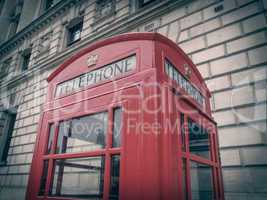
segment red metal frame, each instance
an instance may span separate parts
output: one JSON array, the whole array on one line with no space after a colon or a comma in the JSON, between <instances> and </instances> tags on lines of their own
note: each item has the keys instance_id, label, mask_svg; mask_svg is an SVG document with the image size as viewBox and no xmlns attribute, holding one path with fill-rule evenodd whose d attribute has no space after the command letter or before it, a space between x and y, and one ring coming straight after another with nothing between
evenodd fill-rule
<instances>
[{"instance_id":1,"label":"red metal frame","mask_svg":"<svg viewBox=\"0 0 267 200\"><path fill-rule=\"evenodd\" d=\"M104 190L103 200L109 200L111 156L120 154L120 199L124 200L149 199L191 199L190 161L194 161L208 165L212 167L214 195L214 199L224 199L221 169L219 157L216 123L212 120L209 102L210 94L204 81L194 65L181 49L175 43L156 33L134 33L121 35L98 42L81 51L69 59L56 69L48 78L48 89L47 98L39 124L38 134L31 169L26 198L27 200L42 199L64 200L73 198L53 197L48 195L52 180L55 159L89 157L99 155L105 155ZM103 149L89 152L55 154L60 121L106 110L108 114L108 134L106 139L107 147ZM57 85L65 81L133 54L136 54L136 69L131 72L112 81L105 81L61 97L55 97L55 90ZM209 129L211 156L210 160L191 154L189 150L188 117L199 123L205 128ZM191 97L176 83L168 78L164 70L165 58L173 63L181 74L186 74L185 70L182 66L185 62L193 70L189 81L197 88L205 98L205 105L201 106ZM117 148L112 148L113 117L114 107L121 106L123 110L123 121L121 147ZM48 173L44 196L38 196L44 160L49 160ZM52 145L54 154L46 154L50 122L55 124L55 132ZM182 150L181 126L180 122L172 129L167 123L174 124L179 121L182 112L184 116L185 144L186 150ZM99 58L95 66L88 68L86 62L88 56L97 54ZM137 124L159 124L161 128L152 131L151 127L139 127ZM183 191L183 176L186 180L186 195ZM183 174L183 159L186 163L186 175ZM177 91L178 97L173 91ZM189 113L183 111L195 111Z\"/></svg>"}]
</instances>

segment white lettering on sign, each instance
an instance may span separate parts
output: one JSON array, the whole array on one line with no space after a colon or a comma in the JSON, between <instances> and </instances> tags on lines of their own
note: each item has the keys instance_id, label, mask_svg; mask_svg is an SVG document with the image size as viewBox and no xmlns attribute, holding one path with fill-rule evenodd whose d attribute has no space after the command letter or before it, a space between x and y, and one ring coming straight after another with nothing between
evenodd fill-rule
<instances>
[{"instance_id":1,"label":"white lettering on sign","mask_svg":"<svg viewBox=\"0 0 267 200\"><path fill-rule=\"evenodd\" d=\"M204 102L204 98L203 96L188 80L178 71L174 65L167 60L165 60L165 71L169 78L173 80L182 88L199 104L200 104L202 107Z\"/></svg>"},{"instance_id":2,"label":"white lettering on sign","mask_svg":"<svg viewBox=\"0 0 267 200\"><path fill-rule=\"evenodd\" d=\"M97 69L81 75L75 78L66 81L57 85L56 92L55 96L57 97L69 94L75 91L77 91L85 87L100 83L100 82L113 79L128 73L128 72L133 71L136 67L136 56L134 55L129 57L128 57L110 64L109 64Z\"/></svg>"}]
</instances>

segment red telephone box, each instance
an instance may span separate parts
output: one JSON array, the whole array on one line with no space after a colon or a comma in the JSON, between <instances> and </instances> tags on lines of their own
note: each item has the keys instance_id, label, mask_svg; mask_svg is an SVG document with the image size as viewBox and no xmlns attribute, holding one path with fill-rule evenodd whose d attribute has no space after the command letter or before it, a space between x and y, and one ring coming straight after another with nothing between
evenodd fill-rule
<instances>
[{"instance_id":1,"label":"red telephone box","mask_svg":"<svg viewBox=\"0 0 267 200\"><path fill-rule=\"evenodd\" d=\"M27 200L43 199L48 200L92 199L97 200L117 199L126 200L148 199L193 200L224 199L218 144L216 124L212 119L209 102L210 94L200 74L190 60L176 44L157 33L130 33L116 36L96 43L78 53L59 66L48 78L48 92L38 130L38 135L29 178L27 193Z\"/></svg>"}]
</instances>

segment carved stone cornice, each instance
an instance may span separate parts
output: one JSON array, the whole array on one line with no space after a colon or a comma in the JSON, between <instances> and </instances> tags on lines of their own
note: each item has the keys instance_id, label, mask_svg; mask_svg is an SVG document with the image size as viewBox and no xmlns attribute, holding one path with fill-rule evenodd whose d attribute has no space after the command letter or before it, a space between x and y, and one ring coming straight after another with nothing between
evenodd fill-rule
<instances>
[{"instance_id":1,"label":"carved stone cornice","mask_svg":"<svg viewBox=\"0 0 267 200\"><path fill-rule=\"evenodd\" d=\"M21 30L9 39L6 41L0 44L0 57L6 53L10 50L14 48L20 43L24 40L32 35L32 34L48 24L55 18L65 12L65 11L76 3L80 1L81 0L63 0L65 1L60 1L56 4L53 7L33 21Z\"/></svg>"},{"instance_id":2,"label":"carved stone cornice","mask_svg":"<svg viewBox=\"0 0 267 200\"><path fill-rule=\"evenodd\" d=\"M35 72L39 71L44 71L52 68L64 61L68 57L74 54L81 49L98 40L102 38L110 37L111 36L129 31L146 22L147 21L163 15L188 2L193 0L166 0L154 6L149 9L144 10L140 10L140 11L125 17L114 23L111 23L108 27L101 29L101 31L92 32L92 33L78 42L72 46L54 55L48 59L46 59L41 62L36 66L32 66L32 68L20 74L8 81L6 81L0 85L0 89L3 87L14 87L18 84L30 78ZM67 0L65 1L71 1Z\"/></svg>"}]
</instances>

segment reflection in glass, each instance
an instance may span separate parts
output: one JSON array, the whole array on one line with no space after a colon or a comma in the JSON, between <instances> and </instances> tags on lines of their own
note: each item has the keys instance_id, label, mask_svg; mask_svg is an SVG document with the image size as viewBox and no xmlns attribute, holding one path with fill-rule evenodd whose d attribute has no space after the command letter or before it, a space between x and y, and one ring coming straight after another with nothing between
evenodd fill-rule
<instances>
[{"instance_id":1,"label":"reflection in glass","mask_svg":"<svg viewBox=\"0 0 267 200\"><path fill-rule=\"evenodd\" d=\"M189 144L190 152L199 156L209 159L210 157L210 144L209 135L207 130L203 128L198 124L189 118L188 120L189 136Z\"/></svg>"},{"instance_id":2,"label":"reflection in glass","mask_svg":"<svg viewBox=\"0 0 267 200\"><path fill-rule=\"evenodd\" d=\"M119 186L120 168L120 155L115 155L111 157L111 173L110 190L110 200L118 200L119 198Z\"/></svg>"},{"instance_id":3,"label":"reflection in glass","mask_svg":"<svg viewBox=\"0 0 267 200\"><path fill-rule=\"evenodd\" d=\"M91 151L105 148L106 140L107 129L107 125L108 117L107 112L100 113L94 114L77 118L67 121L61 122L59 126L59 132L57 146L57 153L69 153L78 152Z\"/></svg>"},{"instance_id":4,"label":"reflection in glass","mask_svg":"<svg viewBox=\"0 0 267 200\"><path fill-rule=\"evenodd\" d=\"M115 108L114 111L114 119L113 132L112 147L120 147L121 145L121 137L122 121L122 110L119 106L119 108Z\"/></svg>"},{"instance_id":5,"label":"reflection in glass","mask_svg":"<svg viewBox=\"0 0 267 200\"><path fill-rule=\"evenodd\" d=\"M48 167L48 163L49 163L47 159L46 161L44 161L43 169L41 178L39 191L38 195L44 195L45 193L45 188L47 179Z\"/></svg>"},{"instance_id":6,"label":"reflection in glass","mask_svg":"<svg viewBox=\"0 0 267 200\"><path fill-rule=\"evenodd\" d=\"M55 135L54 130L55 132L54 124L52 124L50 125L49 136L47 146L47 152L45 153L49 154L52 153L52 144L54 137L54 133Z\"/></svg>"},{"instance_id":7,"label":"reflection in glass","mask_svg":"<svg viewBox=\"0 0 267 200\"><path fill-rule=\"evenodd\" d=\"M103 195L104 171L104 157L100 156L101 157L77 158L73 159L57 160L55 162L55 167L52 187L50 187L50 195L54 196L69 197L85 199L92 199L97 200L102 199Z\"/></svg>"},{"instance_id":8,"label":"reflection in glass","mask_svg":"<svg viewBox=\"0 0 267 200\"><path fill-rule=\"evenodd\" d=\"M212 176L212 169L210 166L206 165L205 165L191 161L190 164L190 170L191 184L192 200L211 200L213 199L213 195Z\"/></svg>"}]
</instances>

